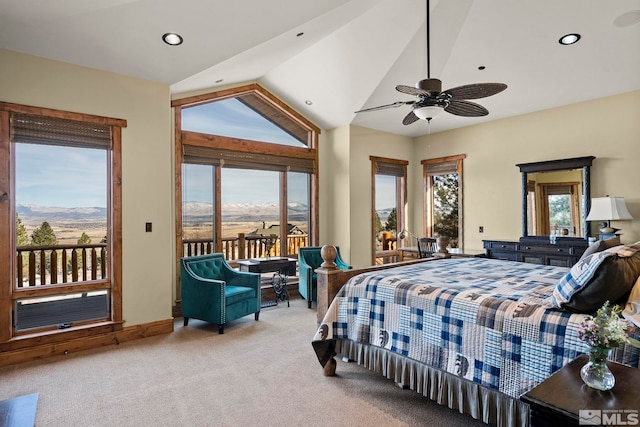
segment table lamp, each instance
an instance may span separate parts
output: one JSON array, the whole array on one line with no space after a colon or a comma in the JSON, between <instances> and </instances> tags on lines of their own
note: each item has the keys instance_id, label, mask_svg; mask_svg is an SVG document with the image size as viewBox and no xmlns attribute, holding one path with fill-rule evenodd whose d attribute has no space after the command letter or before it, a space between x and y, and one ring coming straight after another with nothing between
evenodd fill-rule
<instances>
[{"instance_id":1,"label":"table lamp","mask_svg":"<svg viewBox=\"0 0 640 427\"><path fill-rule=\"evenodd\" d=\"M604 221L601 225L600 232L604 234L609 234L616 233L620 229L612 228L610 224L610 220L629 220L633 219L627 208L623 197L607 197L593 198L591 200L591 208L586 218L587 221Z\"/></svg>"}]
</instances>

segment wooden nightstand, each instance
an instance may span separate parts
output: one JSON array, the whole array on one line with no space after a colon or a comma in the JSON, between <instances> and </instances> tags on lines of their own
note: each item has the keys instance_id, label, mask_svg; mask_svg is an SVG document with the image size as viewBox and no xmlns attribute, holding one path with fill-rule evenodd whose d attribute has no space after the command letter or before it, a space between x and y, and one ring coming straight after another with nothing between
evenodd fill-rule
<instances>
[{"instance_id":1,"label":"wooden nightstand","mask_svg":"<svg viewBox=\"0 0 640 427\"><path fill-rule=\"evenodd\" d=\"M581 355L519 398L524 402L530 405L530 427L565 425L580 425L580 410L590 410L592 414L582 413L583 417L590 415L605 417L602 422L594 425L606 424L611 425L634 425L640 423L640 369L630 367L613 362L608 362L608 366L616 378L614 389L604 392L593 389L584 384L580 376L580 370L588 361L588 356Z\"/></svg>"}]
</instances>

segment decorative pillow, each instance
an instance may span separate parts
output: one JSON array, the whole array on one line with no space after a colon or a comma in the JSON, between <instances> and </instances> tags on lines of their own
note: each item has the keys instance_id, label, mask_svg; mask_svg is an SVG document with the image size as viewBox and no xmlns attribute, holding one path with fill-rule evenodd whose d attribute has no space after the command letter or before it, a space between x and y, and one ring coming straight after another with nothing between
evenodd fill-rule
<instances>
[{"instance_id":1,"label":"decorative pillow","mask_svg":"<svg viewBox=\"0 0 640 427\"><path fill-rule=\"evenodd\" d=\"M622 316L640 328L640 279L639 277L632 289L624 308L622 312Z\"/></svg>"},{"instance_id":2,"label":"decorative pillow","mask_svg":"<svg viewBox=\"0 0 640 427\"><path fill-rule=\"evenodd\" d=\"M593 313L607 301L615 303L626 297L640 275L640 241L632 245L618 246L594 253L577 262L565 276L560 280L553 293L553 305L573 312L588 313Z\"/></svg>"},{"instance_id":3,"label":"decorative pillow","mask_svg":"<svg viewBox=\"0 0 640 427\"><path fill-rule=\"evenodd\" d=\"M603 251L612 247L621 245L620 237L619 236L604 240L600 240L595 242L588 247L580 258L581 260L594 253Z\"/></svg>"}]
</instances>

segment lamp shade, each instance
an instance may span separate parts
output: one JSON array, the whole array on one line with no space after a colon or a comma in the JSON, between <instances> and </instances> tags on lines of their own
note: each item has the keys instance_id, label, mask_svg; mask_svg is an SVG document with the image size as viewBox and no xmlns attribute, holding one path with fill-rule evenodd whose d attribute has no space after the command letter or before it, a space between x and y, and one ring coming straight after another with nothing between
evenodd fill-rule
<instances>
[{"instance_id":1,"label":"lamp shade","mask_svg":"<svg viewBox=\"0 0 640 427\"><path fill-rule=\"evenodd\" d=\"M623 197L610 197L593 198L591 201L591 208L587 217L586 218L587 221L598 221L621 220L629 220L633 219L627 208Z\"/></svg>"},{"instance_id":2,"label":"lamp shade","mask_svg":"<svg viewBox=\"0 0 640 427\"><path fill-rule=\"evenodd\" d=\"M413 111L416 116L421 119L429 121L444 111L443 107L436 105L430 106L424 106L419 108L415 108Z\"/></svg>"}]
</instances>

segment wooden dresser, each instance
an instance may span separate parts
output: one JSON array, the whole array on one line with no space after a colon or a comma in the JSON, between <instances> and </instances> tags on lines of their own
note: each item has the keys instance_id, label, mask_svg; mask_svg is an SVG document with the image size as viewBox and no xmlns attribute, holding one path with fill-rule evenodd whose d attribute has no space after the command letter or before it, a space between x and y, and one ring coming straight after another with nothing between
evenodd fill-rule
<instances>
[{"instance_id":1,"label":"wooden dresser","mask_svg":"<svg viewBox=\"0 0 640 427\"><path fill-rule=\"evenodd\" d=\"M537 264L570 267L577 262L588 246L588 242L584 239L576 238L558 237L555 244L550 243L549 238L543 237L526 237L516 241L483 240L483 245L488 258L516 261Z\"/></svg>"}]
</instances>

